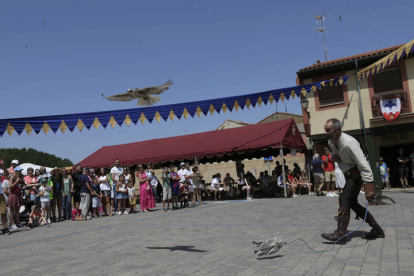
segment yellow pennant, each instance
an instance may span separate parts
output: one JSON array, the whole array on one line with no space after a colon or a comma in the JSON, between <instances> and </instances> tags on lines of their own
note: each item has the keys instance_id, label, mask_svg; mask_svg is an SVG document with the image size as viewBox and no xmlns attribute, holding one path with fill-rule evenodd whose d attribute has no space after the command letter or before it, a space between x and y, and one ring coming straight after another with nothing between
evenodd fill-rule
<instances>
[{"instance_id":1,"label":"yellow pennant","mask_svg":"<svg viewBox=\"0 0 414 276\"><path fill-rule=\"evenodd\" d=\"M8 124L6 130L6 131L9 135L10 137L12 135L15 130L13 126L9 123Z\"/></svg>"},{"instance_id":2,"label":"yellow pennant","mask_svg":"<svg viewBox=\"0 0 414 276\"><path fill-rule=\"evenodd\" d=\"M269 99L270 103L273 104L274 98L272 94L270 94Z\"/></svg>"},{"instance_id":3,"label":"yellow pennant","mask_svg":"<svg viewBox=\"0 0 414 276\"><path fill-rule=\"evenodd\" d=\"M33 128L27 121L24 129L27 133L29 136L33 130Z\"/></svg>"},{"instance_id":4,"label":"yellow pennant","mask_svg":"<svg viewBox=\"0 0 414 276\"><path fill-rule=\"evenodd\" d=\"M209 110L209 111L211 114L212 116L214 114L215 110L212 104L211 103Z\"/></svg>"},{"instance_id":5,"label":"yellow pennant","mask_svg":"<svg viewBox=\"0 0 414 276\"><path fill-rule=\"evenodd\" d=\"M228 109L225 103L223 101L222 109L225 114Z\"/></svg>"},{"instance_id":6,"label":"yellow pennant","mask_svg":"<svg viewBox=\"0 0 414 276\"><path fill-rule=\"evenodd\" d=\"M197 117L201 117L201 116L203 113L200 107L198 105L196 112L196 114L199 116Z\"/></svg>"},{"instance_id":7,"label":"yellow pennant","mask_svg":"<svg viewBox=\"0 0 414 276\"><path fill-rule=\"evenodd\" d=\"M142 113L139 119L139 121L143 124L144 124L146 120L146 115L145 117L144 113Z\"/></svg>"},{"instance_id":8,"label":"yellow pennant","mask_svg":"<svg viewBox=\"0 0 414 276\"><path fill-rule=\"evenodd\" d=\"M94 126L97 131L100 125L100 122L96 116L95 119L92 125Z\"/></svg>"},{"instance_id":9,"label":"yellow pennant","mask_svg":"<svg viewBox=\"0 0 414 276\"><path fill-rule=\"evenodd\" d=\"M259 96L257 102L257 103L260 107L263 102L262 98Z\"/></svg>"},{"instance_id":10,"label":"yellow pennant","mask_svg":"<svg viewBox=\"0 0 414 276\"><path fill-rule=\"evenodd\" d=\"M283 103L283 100L284 102L285 96L282 92L280 95L280 101L281 99Z\"/></svg>"},{"instance_id":11,"label":"yellow pennant","mask_svg":"<svg viewBox=\"0 0 414 276\"><path fill-rule=\"evenodd\" d=\"M187 119L189 115L189 113L187 109L185 107L182 114L182 116L186 119Z\"/></svg>"},{"instance_id":12,"label":"yellow pennant","mask_svg":"<svg viewBox=\"0 0 414 276\"><path fill-rule=\"evenodd\" d=\"M174 121L175 117L176 117L175 114L171 108L169 115L169 119L170 117L171 121Z\"/></svg>"},{"instance_id":13,"label":"yellow pennant","mask_svg":"<svg viewBox=\"0 0 414 276\"><path fill-rule=\"evenodd\" d=\"M61 125L60 124L59 128L63 134L64 134L67 128L67 126L65 122L63 121L65 120L62 120Z\"/></svg>"},{"instance_id":14,"label":"yellow pennant","mask_svg":"<svg viewBox=\"0 0 414 276\"><path fill-rule=\"evenodd\" d=\"M250 100L248 99L247 98L245 105L248 109L250 108L251 104Z\"/></svg>"},{"instance_id":15,"label":"yellow pennant","mask_svg":"<svg viewBox=\"0 0 414 276\"><path fill-rule=\"evenodd\" d=\"M157 111L154 117L157 121L158 122L160 122L161 118L162 118L159 112Z\"/></svg>"},{"instance_id":16,"label":"yellow pennant","mask_svg":"<svg viewBox=\"0 0 414 276\"><path fill-rule=\"evenodd\" d=\"M108 123L110 126L111 124L111 126L113 129L116 123L116 121L112 115Z\"/></svg>"},{"instance_id":17,"label":"yellow pennant","mask_svg":"<svg viewBox=\"0 0 414 276\"><path fill-rule=\"evenodd\" d=\"M82 131L85 125L84 124L81 119L79 119L77 124L77 128L78 128L80 132Z\"/></svg>"},{"instance_id":18,"label":"yellow pennant","mask_svg":"<svg viewBox=\"0 0 414 276\"><path fill-rule=\"evenodd\" d=\"M236 110L237 112L240 107L239 103L238 105L237 99L234 104L234 107L232 107L236 109Z\"/></svg>"},{"instance_id":19,"label":"yellow pennant","mask_svg":"<svg viewBox=\"0 0 414 276\"><path fill-rule=\"evenodd\" d=\"M132 121L128 114L127 114L125 118L124 122L129 128L129 124L130 125Z\"/></svg>"},{"instance_id":20,"label":"yellow pennant","mask_svg":"<svg viewBox=\"0 0 414 276\"><path fill-rule=\"evenodd\" d=\"M46 121L44 121L44 123L42 127L42 129L46 135L47 135L50 129L50 127Z\"/></svg>"}]
</instances>

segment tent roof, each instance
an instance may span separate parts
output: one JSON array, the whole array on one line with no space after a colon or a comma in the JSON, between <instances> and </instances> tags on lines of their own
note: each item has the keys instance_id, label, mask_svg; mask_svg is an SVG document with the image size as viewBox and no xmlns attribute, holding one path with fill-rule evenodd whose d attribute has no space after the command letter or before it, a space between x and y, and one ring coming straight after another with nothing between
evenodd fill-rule
<instances>
[{"instance_id":1,"label":"tent roof","mask_svg":"<svg viewBox=\"0 0 414 276\"><path fill-rule=\"evenodd\" d=\"M80 165L94 167L108 167L113 164L115 159L119 158L123 165L127 164L131 165L144 163L173 162L179 160L207 157L238 154L258 150L265 150L269 148L279 148L282 143L284 148L296 149L298 151L306 150L306 146L300 133L293 119L287 119L279 121L242 127L229 129L218 130L188 135L149 140L140 142L103 147L80 162Z\"/></svg>"}]
</instances>

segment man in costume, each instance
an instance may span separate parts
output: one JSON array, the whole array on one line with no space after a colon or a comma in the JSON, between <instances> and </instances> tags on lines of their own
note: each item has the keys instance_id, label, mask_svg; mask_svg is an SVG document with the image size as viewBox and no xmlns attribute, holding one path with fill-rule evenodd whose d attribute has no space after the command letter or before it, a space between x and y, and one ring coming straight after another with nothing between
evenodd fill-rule
<instances>
[{"instance_id":1,"label":"man in costume","mask_svg":"<svg viewBox=\"0 0 414 276\"><path fill-rule=\"evenodd\" d=\"M373 174L369 164L365 157L358 141L354 138L342 132L341 127L341 122L337 119L329 119L326 123L324 128L328 141L329 145L332 150L332 161L337 162L339 167L344 172L346 179L346 183L342 193L339 198L339 203L340 207L336 219L338 222L338 228L334 232L329 234L323 233L322 237L327 240L334 242L341 238L338 243L346 244L346 237L343 237L347 233L347 229L350 219L350 208L356 213L357 217L364 219L366 213L366 209L358 203L358 196L362 185L365 181L365 196L368 201L374 200L375 194L375 187ZM367 212L366 221L372 228L370 232L362 236L363 239L369 239L384 238L385 236L383 229L378 224L370 212Z\"/></svg>"}]
</instances>

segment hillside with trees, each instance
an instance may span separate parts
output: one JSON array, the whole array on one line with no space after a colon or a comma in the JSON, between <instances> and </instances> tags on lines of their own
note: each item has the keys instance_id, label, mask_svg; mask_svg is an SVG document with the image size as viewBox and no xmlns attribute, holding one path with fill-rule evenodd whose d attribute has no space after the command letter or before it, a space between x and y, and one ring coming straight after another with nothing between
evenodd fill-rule
<instances>
[{"instance_id":1,"label":"hillside with trees","mask_svg":"<svg viewBox=\"0 0 414 276\"><path fill-rule=\"evenodd\" d=\"M25 163L32 163L38 165L49 167L66 167L74 165L70 160L66 158L64 159L57 157L54 155L39 151L32 148L27 149L25 148L20 149L14 148L0 148L0 159L4 159L3 160L6 167L10 166L12 160L17 159L20 164Z\"/></svg>"}]
</instances>

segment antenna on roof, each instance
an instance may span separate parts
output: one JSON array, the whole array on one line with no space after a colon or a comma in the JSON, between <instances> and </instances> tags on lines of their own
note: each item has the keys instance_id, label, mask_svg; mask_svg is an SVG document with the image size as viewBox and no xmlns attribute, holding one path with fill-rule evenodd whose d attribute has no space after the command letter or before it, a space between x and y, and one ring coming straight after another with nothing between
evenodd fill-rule
<instances>
[{"instance_id":1,"label":"antenna on roof","mask_svg":"<svg viewBox=\"0 0 414 276\"><path fill-rule=\"evenodd\" d=\"M317 23L318 27L319 25L321 26L314 30L323 34L324 50L325 57L325 61L328 61L329 59L328 51L326 45L325 30L324 23L323 23L325 19L324 13L321 14L323 15L316 15L315 18L317 19Z\"/></svg>"}]
</instances>

